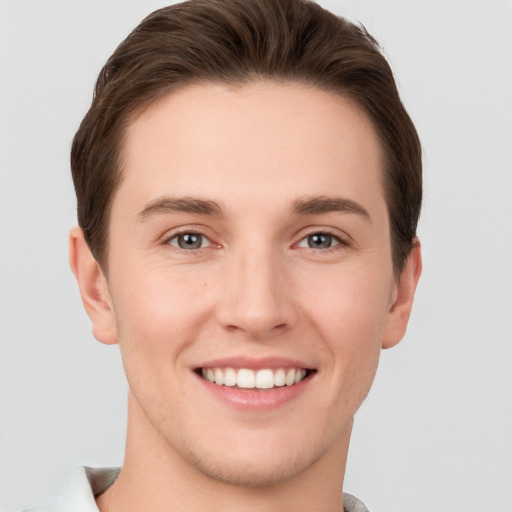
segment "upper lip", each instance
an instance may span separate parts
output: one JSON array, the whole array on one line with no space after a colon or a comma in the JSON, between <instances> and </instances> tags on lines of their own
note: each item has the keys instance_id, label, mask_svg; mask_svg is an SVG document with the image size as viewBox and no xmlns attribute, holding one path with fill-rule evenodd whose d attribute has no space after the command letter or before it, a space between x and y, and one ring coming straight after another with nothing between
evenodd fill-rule
<instances>
[{"instance_id":1,"label":"upper lip","mask_svg":"<svg viewBox=\"0 0 512 512\"><path fill-rule=\"evenodd\" d=\"M311 365L300 360L275 356L261 357L257 358L244 356L238 356L236 357L231 357L209 360L195 367L195 369L202 368L228 368L239 369L243 368L256 370L263 369L293 368L314 369Z\"/></svg>"}]
</instances>

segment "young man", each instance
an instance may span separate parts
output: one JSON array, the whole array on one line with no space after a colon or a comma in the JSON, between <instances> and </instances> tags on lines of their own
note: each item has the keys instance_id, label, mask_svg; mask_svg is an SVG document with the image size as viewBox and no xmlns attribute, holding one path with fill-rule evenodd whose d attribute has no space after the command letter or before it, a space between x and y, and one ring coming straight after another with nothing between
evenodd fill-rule
<instances>
[{"instance_id":1,"label":"young man","mask_svg":"<svg viewBox=\"0 0 512 512\"><path fill-rule=\"evenodd\" d=\"M130 388L126 453L122 469L77 469L58 499L36 510L131 512L146 510L173 511L365 511L362 502L341 492L354 413L370 390L381 349L396 345L404 335L422 262L416 232L421 200L421 152L416 132L399 99L391 71L373 39L365 31L305 0L194 0L157 11L144 20L117 49L99 76L92 105L74 138L71 166L77 195L79 226L70 233L70 260L96 339L107 344L119 343Z\"/></svg>"}]
</instances>

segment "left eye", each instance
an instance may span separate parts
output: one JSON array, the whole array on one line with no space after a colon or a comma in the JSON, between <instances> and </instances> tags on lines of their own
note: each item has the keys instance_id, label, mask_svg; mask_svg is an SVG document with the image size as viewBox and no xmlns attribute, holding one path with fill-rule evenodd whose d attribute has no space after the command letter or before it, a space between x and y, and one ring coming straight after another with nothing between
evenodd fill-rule
<instances>
[{"instance_id":1,"label":"left eye","mask_svg":"<svg viewBox=\"0 0 512 512\"><path fill-rule=\"evenodd\" d=\"M313 233L307 236L299 242L298 247L306 247L316 249L326 249L340 244L340 240L336 236L326 233Z\"/></svg>"},{"instance_id":2,"label":"left eye","mask_svg":"<svg viewBox=\"0 0 512 512\"><path fill-rule=\"evenodd\" d=\"M191 233L181 233L171 238L168 243L173 246L178 247L185 250L194 250L206 247L210 245L209 240L205 236L198 233L189 232Z\"/></svg>"}]
</instances>

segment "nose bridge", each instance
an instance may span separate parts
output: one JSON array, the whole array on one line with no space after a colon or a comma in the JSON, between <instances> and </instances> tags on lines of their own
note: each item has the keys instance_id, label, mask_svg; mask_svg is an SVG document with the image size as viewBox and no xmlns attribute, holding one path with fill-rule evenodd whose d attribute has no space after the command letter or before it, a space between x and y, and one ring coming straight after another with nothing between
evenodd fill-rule
<instances>
[{"instance_id":1,"label":"nose bridge","mask_svg":"<svg viewBox=\"0 0 512 512\"><path fill-rule=\"evenodd\" d=\"M278 330L282 330L291 324L294 320L294 310L287 288L288 274L282 256L269 245L257 247L251 246L238 249L232 253L226 269L226 288L220 309L220 319L224 326L228 328L243 331L252 337L262 337Z\"/></svg>"}]
</instances>

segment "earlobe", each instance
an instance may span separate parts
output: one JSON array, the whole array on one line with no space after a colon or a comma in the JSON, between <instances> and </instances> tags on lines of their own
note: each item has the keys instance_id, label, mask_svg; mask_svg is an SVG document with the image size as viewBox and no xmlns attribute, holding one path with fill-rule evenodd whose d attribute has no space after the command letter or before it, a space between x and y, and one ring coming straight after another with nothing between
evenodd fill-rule
<instances>
[{"instance_id":1,"label":"earlobe","mask_svg":"<svg viewBox=\"0 0 512 512\"><path fill-rule=\"evenodd\" d=\"M419 240L416 240L408 256L403 270L397 282L394 299L389 311L382 344L382 348L390 348L394 346L402 339L405 334L412 307L415 291L421 274L422 266L421 249Z\"/></svg>"},{"instance_id":2,"label":"earlobe","mask_svg":"<svg viewBox=\"0 0 512 512\"><path fill-rule=\"evenodd\" d=\"M69 259L71 268L77 280L83 304L86 311L92 322L92 331L95 338L99 341L106 344L115 344L118 340L114 311L107 281L99 265L90 251L81 228L75 226L69 234Z\"/></svg>"}]
</instances>

